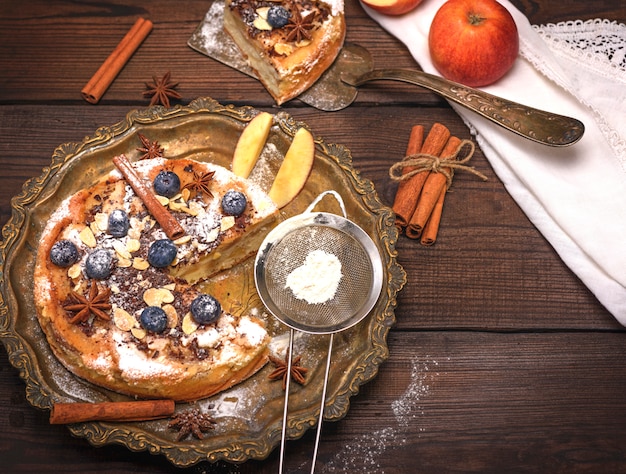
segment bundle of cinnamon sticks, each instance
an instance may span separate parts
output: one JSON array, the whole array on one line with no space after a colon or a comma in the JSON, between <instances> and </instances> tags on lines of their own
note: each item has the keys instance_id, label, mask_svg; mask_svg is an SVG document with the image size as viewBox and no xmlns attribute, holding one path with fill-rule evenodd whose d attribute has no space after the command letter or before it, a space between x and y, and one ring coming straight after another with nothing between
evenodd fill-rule
<instances>
[{"instance_id":1,"label":"bundle of cinnamon sticks","mask_svg":"<svg viewBox=\"0 0 626 474\"><path fill-rule=\"evenodd\" d=\"M428 246L435 244L441 219L445 196L453 174L453 168L457 166L456 158L463 145L469 144L473 150L473 144L468 140L462 140L452 135L447 127L439 123L435 123L424 139L424 126L416 125L412 128L405 159L392 167L389 175L400 182L398 187L392 208L396 215L396 227L408 237L420 240L421 244Z\"/></svg>"}]
</instances>

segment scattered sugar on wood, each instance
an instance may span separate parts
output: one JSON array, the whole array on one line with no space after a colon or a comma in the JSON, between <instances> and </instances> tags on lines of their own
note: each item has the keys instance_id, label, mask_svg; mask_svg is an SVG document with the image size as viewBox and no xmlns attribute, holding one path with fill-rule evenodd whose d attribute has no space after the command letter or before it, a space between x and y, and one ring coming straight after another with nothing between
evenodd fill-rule
<instances>
[{"instance_id":1,"label":"scattered sugar on wood","mask_svg":"<svg viewBox=\"0 0 626 474\"><path fill-rule=\"evenodd\" d=\"M317 472L328 474L363 472L381 474L385 474L385 470L381 466L379 460L381 455L389 449L406 444L406 435L418 425L418 418L425 414L422 401L430 395L430 382L438 373L430 369L439 365L427 355L424 361L416 357L411 360L411 368L410 381L404 393L396 400L391 403L391 408L395 416L396 424L373 431L358 438L353 442L345 446L330 459L325 465L319 464ZM424 427L418 427L420 432L424 431Z\"/></svg>"},{"instance_id":2,"label":"scattered sugar on wood","mask_svg":"<svg viewBox=\"0 0 626 474\"><path fill-rule=\"evenodd\" d=\"M343 447L322 469L317 471L324 473L352 473L356 472L375 473L384 473L377 459L391 446L397 446L405 441L400 437L397 428L389 427L383 429L374 431L358 438L352 443Z\"/></svg>"},{"instance_id":3,"label":"scattered sugar on wood","mask_svg":"<svg viewBox=\"0 0 626 474\"><path fill-rule=\"evenodd\" d=\"M437 361L426 361L412 360L411 382L402 396L398 399L392 402L391 406L399 426L406 429L409 426L413 426L413 420L420 415L424 414L423 409L420 403L423 398L429 394L430 387L428 383L430 371L430 365L438 365Z\"/></svg>"}]
</instances>

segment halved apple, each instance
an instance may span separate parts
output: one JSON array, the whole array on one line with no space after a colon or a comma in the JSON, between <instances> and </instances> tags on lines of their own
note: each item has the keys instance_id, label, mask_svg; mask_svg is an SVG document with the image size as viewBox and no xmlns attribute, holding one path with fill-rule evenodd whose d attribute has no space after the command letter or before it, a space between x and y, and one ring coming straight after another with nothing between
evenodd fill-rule
<instances>
[{"instance_id":1,"label":"halved apple","mask_svg":"<svg viewBox=\"0 0 626 474\"><path fill-rule=\"evenodd\" d=\"M269 196L280 209L293 200L303 188L311 171L313 165L315 154L315 146L312 134L306 128L300 128L296 133L269 191Z\"/></svg>"},{"instance_id":2,"label":"halved apple","mask_svg":"<svg viewBox=\"0 0 626 474\"><path fill-rule=\"evenodd\" d=\"M250 121L243 131L237 143L233 157L232 164L232 172L240 177L247 178L256 164L266 142L273 122L273 116L266 112L261 112Z\"/></svg>"}]
</instances>

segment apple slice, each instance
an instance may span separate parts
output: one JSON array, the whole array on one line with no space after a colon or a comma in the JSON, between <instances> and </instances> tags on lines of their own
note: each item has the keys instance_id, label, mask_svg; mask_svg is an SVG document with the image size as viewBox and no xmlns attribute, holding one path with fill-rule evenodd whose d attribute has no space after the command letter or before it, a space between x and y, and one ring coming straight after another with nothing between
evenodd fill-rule
<instances>
[{"instance_id":1,"label":"apple slice","mask_svg":"<svg viewBox=\"0 0 626 474\"><path fill-rule=\"evenodd\" d=\"M273 182L268 196L274 201L278 208L282 208L294 199L304 186L312 169L315 155L315 146L312 134L306 128L300 128L296 133Z\"/></svg>"},{"instance_id":2,"label":"apple slice","mask_svg":"<svg viewBox=\"0 0 626 474\"><path fill-rule=\"evenodd\" d=\"M237 143L232 162L232 172L238 176L247 179L259 158L268 137L273 121L273 116L266 112L261 112L250 121L243 131Z\"/></svg>"}]
</instances>

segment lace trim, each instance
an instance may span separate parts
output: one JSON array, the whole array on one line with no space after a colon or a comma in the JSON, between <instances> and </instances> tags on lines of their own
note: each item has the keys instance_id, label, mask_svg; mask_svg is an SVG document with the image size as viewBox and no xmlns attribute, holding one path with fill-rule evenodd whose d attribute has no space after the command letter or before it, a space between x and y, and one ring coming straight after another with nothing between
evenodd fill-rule
<instances>
[{"instance_id":1,"label":"lace trim","mask_svg":"<svg viewBox=\"0 0 626 474\"><path fill-rule=\"evenodd\" d=\"M543 25L533 25L533 28L552 51L603 77L622 82L626 82L626 25L608 20L596 19L584 21L580 20ZM601 131L616 154L626 173L626 141L604 118L602 113L595 108L593 104L579 97L580 102L593 111L597 123ZM537 55L529 45L522 42L520 50L523 56L548 78L556 79L540 56ZM568 89L566 83L559 86Z\"/></svg>"},{"instance_id":2,"label":"lace trim","mask_svg":"<svg viewBox=\"0 0 626 474\"><path fill-rule=\"evenodd\" d=\"M543 25L533 25L533 28L551 49L555 50L589 67L589 60L595 71L606 77L615 79L616 75L622 80L626 80L626 25L612 21L599 19L585 21L579 20Z\"/></svg>"}]
</instances>

